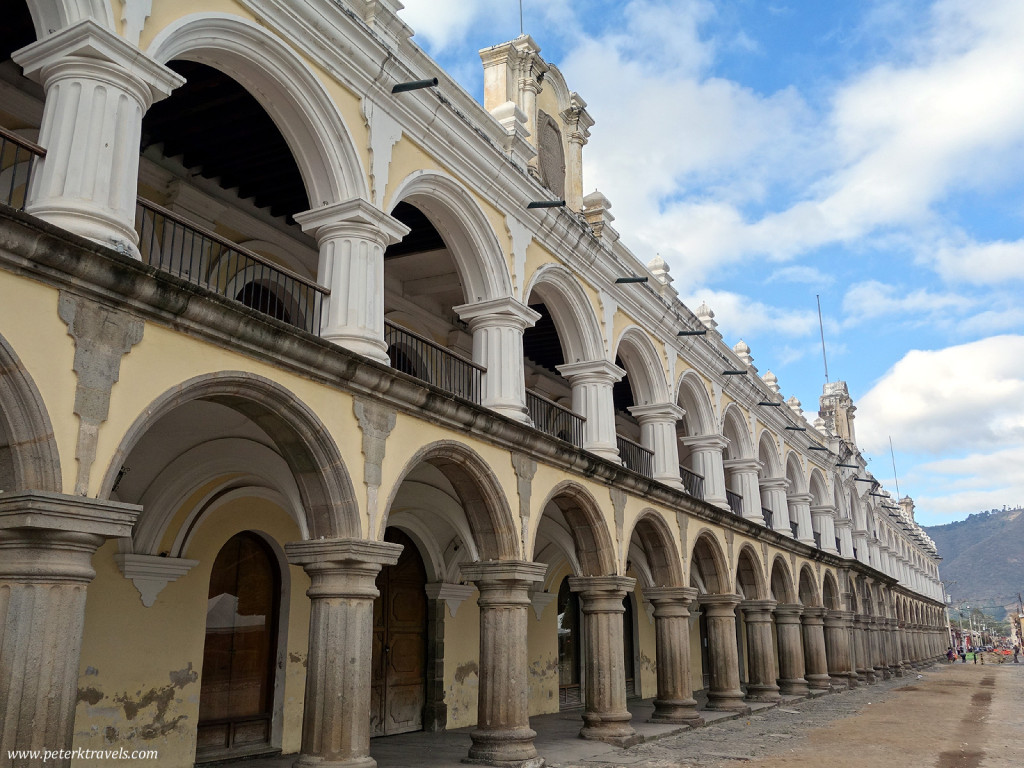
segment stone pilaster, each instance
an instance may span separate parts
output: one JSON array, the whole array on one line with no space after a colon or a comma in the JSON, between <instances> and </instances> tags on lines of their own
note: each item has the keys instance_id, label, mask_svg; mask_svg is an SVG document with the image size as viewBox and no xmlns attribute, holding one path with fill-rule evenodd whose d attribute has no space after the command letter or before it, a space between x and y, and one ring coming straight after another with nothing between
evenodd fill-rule
<instances>
[{"instance_id":1,"label":"stone pilaster","mask_svg":"<svg viewBox=\"0 0 1024 768\"><path fill-rule=\"evenodd\" d=\"M377 764L369 755L373 600L379 593L374 582L382 566L396 564L403 547L395 544L353 539L321 539L288 543L285 548L290 563L302 566L312 581L306 595L311 599L309 636L301 752L294 765L298 768L373 768Z\"/></svg>"},{"instance_id":2,"label":"stone pilaster","mask_svg":"<svg viewBox=\"0 0 1024 768\"><path fill-rule=\"evenodd\" d=\"M528 421L525 397L525 379L523 349L523 335L526 328L533 326L540 317L538 313L513 298L503 298L483 302L458 306L453 308L462 320L467 322L473 335L473 360L486 369L483 379L482 405L518 421Z\"/></svg>"},{"instance_id":3,"label":"stone pilaster","mask_svg":"<svg viewBox=\"0 0 1024 768\"><path fill-rule=\"evenodd\" d=\"M732 474L733 480L733 488L742 496L741 509L744 518L763 525L764 521L762 510L759 479L760 462L752 457L744 459L732 459L723 461L724 470Z\"/></svg>"},{"instance_id":4,"label":"stone pilaster","mask_svg":"<svg viewBox=\"0 0 1024 768\"><path fill-rule=\"evenodd\" d=\"M705 501L731 513L726 492L723 458L723 451L728 443L722 435L700 435L683 438L682 442L691 449L693 464L693 471L704 477L704 495Z\"/></svg>"},{"instance_id":5,"label":"stone pilaster","mask_svg":"<svg viewBox=\"0 0 1024 768\"><path fill-rule=\"evenodd\" d=\"M773 530L788 536L793 536L789 525L788 506L786 491L788 487L788 480L784 477L763 479L759 481L759 488L765 501L765 506L773 512Z\"/></svg>"},{"instance_id":6,"label":"stone pilaster","mask_svg":"<svg viewBox=\"0 0 1024 768\"><path fill-rule=\"evenodd\" d=\"M330 289L331 294L323 300L320 336L345 348L385 364L389 361L384 334L384 251L389 244L399 241L409 232L409 228L364 200L357 198L296 214L294 218L304 231L313 234L319 245L318 282Z\"/></svg>"},{"instance_id":7,"label":"stone pilaster","mask_svg":"<svg viewBox=\"0 0 1024 768\"><path fill-rule=\"evenodd\" d=\"M798 604L786 604L775 607L775 616L779 661L779 683L782 695L806 696L810 690L804 675L805 666L802 637L801 617L804 607Z\"/></svg>"},{"instance_id":8,"label":"stone pilaster","mask_svg":"<svg viewBox=\"0 0 1024 768\"><path fill-rule=\"evenodd\" d=\"M852 667L850 658L849 625L853 613L846 611L831 610L826 613L823 620L828 671L832 687L843 688L849 687Z\"/></svg>"},{"instance_id":9,"label":"stone pilaster","mask_svg":"<svg viewBox=\"0 0 1024 768\"><path fill-rule=\"evenodd\" d=\"M776 682L776 662L773 638L772 613L777 604L775 600L750 600L742 602L741 607L745 618L748 654L748 679L746 699L750 701L765 702L777 701L781 698L780 689Z\"/></svg>"},{"instance_id":10,"label":"stone pilaster","mask_svg":"<svg viewBox=\"0 0 1024 768\"><path fill-rule=\"evenodd\" d=\"M566 176L565 195L568 209L580 213L583 208L583 148L589 140L590 129L594 124L594 120L586 110L586 102L573 92L570 96L570 106L560 113L567 130L568 153L566 159Z\"/></svg>"},{"instance_id":11,"label":"stone pilaster","mask_svg":"<svg viewBox=\"0 0 1024 768\"><path fill-rule=\"evenodd\" d=\"M569 579L569 588L580 596L584 635L588 656L585 673L585 711L583 715L584 725L580 732L580 737L605 741L620 746L626 746L638 743L639 737L630 724L631 716L626 706L623 629L624 597L635 587L635 579L627 577L608 576L604 577L574 577Z\"/></svg>"},{"instance_id":12,"label":"stone pilaster","mask_svg":"<svg viewBox=\"0 0 1024 768\"><path fill-rule=\"evenodd\" d=\"M652 722L702 724L703 720L697 711L697 703L692 694L692 677L690 667L689 612L688 608L697 593L696 589L688 587L647 588L644 595L654 606L654 613L656 640L657 696L654 701L655 710L652 718Z\"/></svg>"},{"instance_id":13,"label":"stone pilaster","mask_svg":"<svg viewBox=\"0 0 1024 768\"><path fill-rule=\"evenodd\" d=\"M744 695L740 687L738 652L736 638L736 609L742 598L734 594L701 595L699 601L706 618L708 637L708 649L710 673L707 709L748 712L749 708L743 700Z\"/></svg>"},{"instance_id":14,"label":"stone pilaster","mask_svg":"<svg viewBox=\"0 0 1024 768\"><path fill-rule=\"evenodd\" d=\"M828 668L823 621L825 611L824 607L809 606L804 608L802 616L802 630L804 650L805 672L804 676L811 690L829 690L831 681Z\"/></svg>"},{"instance_id":15,"label":"stone pilaster","mask_svg":"<svg viewBox=\"0 0 1024 768\"><path fill-rule=\"evenodd\" d=\"M676 423L686 412L672 402L649 405L634 406L628 409L641 426L641 444L654 452L653 463L653 479L677 488L682 488L679 466L678 443L676 432Z\"/></svg>"},{"instance_id":16,"label":"stone pilaster","mask_svg":"<svg viewBox=\"0 0 1024 768\"><path fill-rule=\"evenodd\" d=\"M85 20L50 35L16 52L13 57L27 77L43 85L46 97L38 142L48 151L32 178L26 211L58 226L139 259L138 236L134 228L142 119L148 108L184 82L180 76L153 60L125 40L91 20Z\"/></svg>"},{"instance_id":17,"label":"stone pilaster","mask_svg":"<svg viewBox=\"0 0 1024 768\"><path fill-rule=\"evenodd\" d=\"M569 383L572 388L572 411L585 417L583 449L617 463L621 463L617 446L614 405L612 396L613 385L626 375L624 370L605 360L566 364L558 367L558 371Z\"/></svg>"},{"instance_id":18,"label":"stone pilaster","mask_svg":"<svg viewBox=\"0 0 1024 768\"><path fill-rule=\"evenodd\" d=\"M480 626L479 679L477 727L471 734L472 742L466 762L525 768L538 768L545 763L538 755L534 742L536 734L529 726L529 662L527 640L530 589L545 576L546 564L516 561L489 561L462 564L461 576L479 589Z\"/></svg>"},{"instance_id":19,"label":"stone pilaster","mask_svg":"<svg viewBox=\"0 0 1024 768\"><path fill-rule=\"evenodd\" d=\"M0 742L5 750L70 750L72 745L79 663L84 623L87 586L95 576L90 559L107 538L128 537L141 508L136 506L43 492L20 492L0 494L0 713ZM43 768L42 758L17 763L17 765ZM70 758L60 761L47 761L45 765L70 766Z\"/></svg>"}]
</instances>

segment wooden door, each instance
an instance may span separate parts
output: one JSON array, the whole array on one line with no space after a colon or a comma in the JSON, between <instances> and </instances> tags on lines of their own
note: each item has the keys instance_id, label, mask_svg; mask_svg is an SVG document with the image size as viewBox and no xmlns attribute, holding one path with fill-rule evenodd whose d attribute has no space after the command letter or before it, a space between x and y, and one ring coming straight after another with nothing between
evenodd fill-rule
<instances>
[{"instance_id":1,"label":"wooden door","mask_svg":"<svg viewBox=\"0 0 1024 768\"><path fill-rule=\"evenodd\" d=\"M267 749L270 745L280 586L280 576L274 555L260 536L244 531L232 537L217 555L212 569L209 590L197 736L197 759L214 758L223 754L243 753Z\"/></svg>"},{"instance_id":2,"label":"wooden door","mask_svg":"<svg viewBox=\"0 0 1024 768\"><path fill-rule=\"evenodd\" d=\"M583 703L581 680L581 664L582 660L581 647L581 626L579 604L577 595L570 591L567 578L562 581L558 595L557 639L558 647L559 679L559 706L562 710L579 708Z\"/></svg>"},{"instance_id":3,"label":"wooden door","mask_svg":"<svg viewBox=\"0 0 1024 768\"><path fill-rule=\"evenodd\" d=\"M379 594L374 603L374 628L372 668L371 716L371 735L382 736L421 730L426 693L426 639L427 605L425 589L426 577L423 562L413 541L396 529L387 529L385 541L404 545L404 549L396 565L382 568L377 580Z\"/></svg>"}]
</instances>

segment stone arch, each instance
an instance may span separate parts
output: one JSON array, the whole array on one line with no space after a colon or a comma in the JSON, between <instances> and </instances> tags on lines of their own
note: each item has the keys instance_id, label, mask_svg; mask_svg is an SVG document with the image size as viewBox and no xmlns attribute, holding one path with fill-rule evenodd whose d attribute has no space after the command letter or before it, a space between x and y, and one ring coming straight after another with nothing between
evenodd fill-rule
<instances>
[{"instance_id":1,"label":"stone arch","mask_svg":"<svg viewBox=\"0 0 1024 768\"><path fill-rule=\"evenodd\" d=\"M771 597L781 604L793 604L797 602L797 596L789 566L781 555L777 555L773 560L770 581Z\"/></svg>"},{"instance_id":2,"label":"stone arch","mask_svg":"<svg viewBox=\"0 0 1024 768\"><path fill-rule=\"evenodd\" d=\"M544 509L553 504L565 519L575 555L575 563L579 568L578 576L605 576L617 574L614 541L596 500L585 488L568 479L556 485L547 496L540 509ZM543 516L538 522L538 528L543 520Z\"/></svg>"},{"instance_id":3,"label":"stone arch","mask_svg":"<svg viewBox=\"0 0 1024 768\"><path fill-rule=\"evenodd\" d=\"M786 478L790 481L789 493L794 494L807 492L807 479L804 473L798 454L794 451L790 451L787 456L786 461Z\"/></svg>"},{"instance_id":4,"label":"stone arch","mask_svg":"<svg viewBox=\"0 0 1024 768\"><path fill-rule=\"evenodd\" d=\"M113 30L115 26L111 5L107 0L25 0L36 31L37 39L41 39L59 30L84 20L89 19L109 30Z\"/></svg>"},{"instance_id":5,"label":"stone arch","mask_svg":"<svg viewBox=\"0 0 1024 768\"><path fill-rule=\"evenodd\" d=\"M197 13L179 19L160 32L146 52L161 64L180 58L204 64L218 70L243 86L260 104L275 124L288 145L302 177L312 209L354 198L369 198L367 176L351 135L340 113L324 87L305 63L277 37L253 22L227 14Z\"/></svg>"},{"instance_id":6,"label":"stone arch","mask_svg":"<svg viewBox=\"0 0 1024 768\"><path fill-rule=\"evenodd\" d=\"M688 435L708 435L717 433L717 426L713 407L705 384L698 374L692 370L688 370L679 377L676 386L676 403L686 410L685 420L688 428Z\"/></svg>"},{"instance_id":7,"label":"stone arch","mask_svg":"<svg viewBox=\"0 0 1024 768\"><path fill-rule=\"evenodd\" d=\"M10 456L11 472L10 487L4 488L0 484L0 491L40 490L58 493L62 491L62 477L59 452L52 424L42 397L32 378L17 355L4 337L0 334L0 441L6 440Z\"/></svg>"},{"instance_id":8,"label":"stone arch","mask_svg":"<svg viewBox=\"0 0 1024 768\"><path fill-rule=\"evenodd\" d=\"M549 264L543 266L535 272L525 293L527 300L534 294L543 301L551 315L556 327L566 363L587 362L602 359L604 351L601 327L592 305L578 280L563 265Z\"/></svg>"},{"instance_id":9,"label":"stone arch","mask_svg":"<svg viewBox=\"0 0 1024 768\"><path fill-rule=\"evenodd\" d=\"M512 283L507 262L492 225L474 197L454 179L440 172L431 170L416 170L400 183L388 202L386 210L391 212L400 201L413 205L425 214L443 239L455 262L462 282L465 301L470 304L482 301L511 297Z\"/></svg>"},{"instance_id":10,"label":"stone arch","mask_svg":"<svg viewBox=\"0 0 1024 768\"><path fill-rule=\"evenodd\" d=\"M668 401L668 389L664 374L664 369L657 351L647 334L638 327L634 326L625 330L619 337L613 359L621 358L623 365L627 372L632 390L636 399L636 405L662 404Z\"/></svg>"},{"instance_id":11,"label":"stone arch","mask_svg":"<svg viewBox=\"0 0 1024 768\"><path fill-rule=\"evenodd\" d=\"M754 456L752 441L748 425L741 409L734 403L730 403L726 408L723 416L721 433L730 441L727 450L728 454L727 458L734 459L750 458Z\"/></svg>"},{"instance_id":12,"label":"stone arch","mask_svg":"<svg viewBox=\"0 0 1024 768\"><path fill-rule=\"evenodd\" d=\"M777 443L773 434L768 429L762 431L758 441L758 458L762 466L762 477L773 478L783 477L783 467L779 453Z\"/></svg>"},{"instance_id":13,"label":"stone arch","mask_svg":"<svg viewBox=\"0 0 1024 768\"><path fill-rule=\"evenodd\" d=\"M800 603L806 606L819 606L821 603L816 581L809 566L805 565L800 568L799 577L798 596Z\"/></svg>"},{"instance_id":14,"label":"stone arch","mask_svg":"<svg viewBox=\"0 0 1024 768\"><path fill-rule=\"evenodd\" d=\"M668 524L661 514L653 510L645 510L636 520L626 540L631 541L636 538L645 555L652 583L647 586L659 587L680 586L684 585L681 561L677 547Z\"/></svg>"},{"instance_id":15,"label":"stone arch","mask_svg":"<svg viewBox=\"0 0 1024 768\"><path fill-rule=\"evenodd\" d=\"M812 497L812 505L829 505L831 496L828 492L827 483L823 474L819 468L815 467L811 469L809 484L809 491Z\"/></svg>"},{"instance_id":16,"label":"stone arch","mask_svg":"<svg viewBox=\"0 0 1024 768\"><path fill-rule=\"evenodd\" d=\"M360 516L351 480L338 449L327 428L306 404L280 384L254 374L240 371L224 371L195 377L165 392L148 405L127 430L114 454L103 480L99 498L109 498L126 457L145 435L149 427L181 405L197 400L206 400L232 409L256 423L273 442L290 469L297 485L310 538L329 537L361 537Z\"/></svg>"},{"instance_id":17,"label":"stone arch","mask_svg":"<svg viewBox=\"0 0 1024 768\"><path fill-rule=\"evenodd\" d=\"M390 512L392 505L404 479L420 464L429 464L442 473L454 488L466 517L476 550L481 560L519 560L520 556L518 529L500 483L487 463L469 447L454 441L444 440L425 445L407 461L395 483L385 508ZM384 514L377 537L381 537L388 522L389 514Z\"/></svg>"},{"instance_id":18,"label":"stone arch","mask_svg":"<svg viewBox=\"0 0 1024 768\"><path fill-rule=\"evenodd\" d=\"M867 526L863 505L855 488L851 488L849 496L850 502L850 512L855 530L866 530Z\"/></svg>"},{"instance_id":19,"label":"stone arch","mask_svg":"<svg viewBox=\"0 0 1024 768\"><path fill-rule=\"evenodd\" d=\"M746 600L758 600L767 599L768 589L761 563L756 552L750 544L744 544L740 549L737 559L736 582L736 592L741 592Z\"/></svg>"},{"instance_id":20,"label":"stone arch","mask_svg":"<svg viewBox=\"0 0 1024 768\"><path fill-rule=\"evenodd\" d=\"M729 572L726 559L719 543L709 531L705 530L698 535L691 550L690 565L690 585L698 588L702 594L728 594L731 587Z\"/></svg>"},{"instance_id":21,"label":"stone arch","mask_svg":"<svg viewBox=\"0 0 1024 768\"><path fill-rule=\"evenodd\" d=\"M832 571L826 569L822 582L822 602L825 608L831 611L842 609L841 598L841 594L839 590L838 583Z\"/></svg>"}]
</instances>

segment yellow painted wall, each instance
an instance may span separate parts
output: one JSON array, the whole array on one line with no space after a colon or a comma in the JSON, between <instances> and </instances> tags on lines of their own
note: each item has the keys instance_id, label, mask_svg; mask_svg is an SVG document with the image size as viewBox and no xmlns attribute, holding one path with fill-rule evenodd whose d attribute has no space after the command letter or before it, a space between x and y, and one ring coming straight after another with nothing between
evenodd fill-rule
<instances>
[{"instance_id":1,"label":"yellow painted wall","mask_svg":"<svg viewBox=\"0 0 1024 768\"><path fill-rule=\"evenodd\" d=\"M478 593L474 593L460 604L453 619L449 611L445 613L444 641L445 654L444 672L445 702L447 706L447 728L452 729L474 725L476 720L479 685L479 609L477 605Z\"/></svg>"},{"instance_id":2,"label":"yellow painted wall","mask_svg":"<svg viewBox=\"0 0 1024 768\"><path fill-rule=\"evenodd\" d=\"M656 636L653 614L648 611L648 605L644 602L642 588L638 585L635 591L636 603L636 635L637 665L636 669L637 685L637 692L644 698L650 698L655 696L657 692Z\"/></svg>"},{"instance_id":3,"label":"yellow painted wall","mask_svg":"<svg viewBox=\"0 0 1024 768\"><path fill-rule=\"evenodd\" d=\"M279 544L299 539L299 531L285 511L264 499L244 498L229 502L201 523L185 556L200 561L188 574L163 588L152 607L146 608L133 584L121 574L113 558L117 542L107 542L93 558L97 577L88 588L84 638L79 671L79 698L76 711L74 746L89 749L129 748L158 750L160 766L191 766L194 761L209 581L214 558L227 540L242 530L258 531ZM283 598L281 622L287 622L285 652L285 668L278 672L277 685L284 685L283 728L283 752L299 750L308 640L309 602L304 593L310 584L302 568L289 566L281 584L287 589L287 615Z\"/></svg>"},{"instance_id":4,"label":"yellow painted wall","mask_svg":"<svg viewBox=\"0 0 1024 768\"><path fill-rule=\"evenodd\" d=\"M559 707L559 689L557 627L557 586L553 588L554 599L544 608L539 621L532 607L528 610L528 632L527 636L529 660L529 713L533 715L557 712Z\"/></svg>"}]
</instances>

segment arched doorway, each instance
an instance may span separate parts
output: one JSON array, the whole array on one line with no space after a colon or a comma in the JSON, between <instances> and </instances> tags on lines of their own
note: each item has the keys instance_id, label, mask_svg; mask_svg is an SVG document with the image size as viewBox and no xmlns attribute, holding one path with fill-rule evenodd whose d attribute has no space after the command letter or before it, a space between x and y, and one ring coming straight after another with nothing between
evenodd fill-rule
<instances>
[{"instance_id":1,"label":"arched doorway","mask_svg":"<svg viewBox=\"0 0 1024 768\"><path fill-rule=\"evenodd\" d=\"M557 632L559 681L559 710L579 708L583 704L581 667L582 657L581 649L582 635L578 595L570 590L568 576L562 580L558 594Z\"/></svg>"},{"instance_id":2,"label":"arched doorway","mask_svg":"<svg viewBox=\"0 0 1024 768\"><path fill-rule=\"evenodd\" d=\"M416 545L406 534L395 528L387 528L384 538L386 542L401 544L404 548L396 565L383 567L375 582L380 595L374 600L374 626L370 723L372 736L383 736L422 730L426 699L427 625L426 570Z\"/></svg>"},{"instance_id":3,"label":"arched doorway","mask_svg":"<svg viewBox=\"0 0 1024 768\"><path fill-rule=\"evenodd\" d=\"M224 756L269 750L271 743L281 577L275 555L259 535L247 531L235 535L222 547L214 562L209 587L197 737L197 762Z\"/></svg>"}]
</instances>

